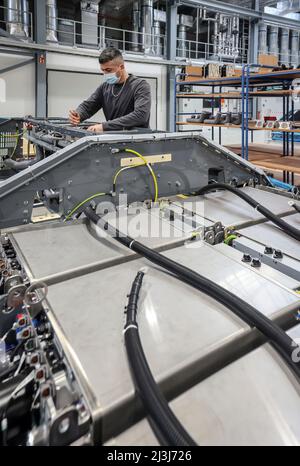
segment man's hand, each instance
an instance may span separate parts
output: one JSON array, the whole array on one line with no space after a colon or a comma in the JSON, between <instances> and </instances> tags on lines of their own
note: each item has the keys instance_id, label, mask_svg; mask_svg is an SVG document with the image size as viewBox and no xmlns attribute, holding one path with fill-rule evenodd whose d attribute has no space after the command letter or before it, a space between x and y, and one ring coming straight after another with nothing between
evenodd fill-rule
<instances>
[{"instance_id":1,"label":"man's hand","mask_svg":"<svg viewBox=\"0 0 300 466\"><path fill-rule=\"evenodd\" d=\"M99 132L103 132L103 125L101 124L96 124L98 125L94 125L89 127L88 128L87 130L89 131L98 133Z\"/></svg>"},{"instance_id":2,"label":"man's hand","mask_svg":"<svg viewBox=\"0 0 300 466\"><path fill-rule=\"evenodd\" d=\"M74 110L70 110L69 113L69 119L70 123L74 126L78 126L80 123L80 115Z\"/></svg>"}]
</instances>

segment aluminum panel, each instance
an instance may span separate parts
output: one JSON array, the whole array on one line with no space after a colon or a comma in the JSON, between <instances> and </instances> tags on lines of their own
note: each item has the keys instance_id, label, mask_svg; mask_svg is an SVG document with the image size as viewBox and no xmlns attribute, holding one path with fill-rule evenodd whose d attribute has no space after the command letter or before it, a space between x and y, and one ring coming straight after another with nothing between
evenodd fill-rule
<instances>
[{"instance_id":1,"label":"aluminum panel","mask_svg":"<svg viewBox=\"0 0 300 466\"><path fill-rule=\"evenodd\" d=\"M214 246L216 250L238 262L239 263L243 263L243 265L253 271L253 272L265 277L292 290L296 290L299 286L299 281L281 272L262 262L260 267L256 268L253 267L249 264L242 262L243 252L227 245L223 243ZM234 241L234 243L241 240L240 238ZM258 255L253 255L253 257L258 257Z\"/></svg>"},{"instance_id":2,"label":"aluminum panel","mask_svg":"<svg viewBox=\"0 0 300 466\"><path fill-rule=\"evenodd\" d=\"M242 337L248 334L249 328L225 308L214 301L179 281L143 259L139 259L89 274L51 286L49 290L49 302L57 320L81 365L84 369L84 373L98 402L94 410L101 410L101 414L104 418L103 427L104 436L112 433L116 426L112 425L115 413L122 417L129 416L128 423L133 422L132 413L128 407L134 398L134 391L126 359L122 336L124 306L128 303L126 297L137 271L142 267L148 267L141 298L139 323L145 351L157 380L161 382L178 383L181 375L194 364L198 364L197 370L213 353L223 357L226 345L234 342L234 352L239 353ZM199 248L180 247L164 253L168 256L202 273L221 285L237 294L265 314L274 317L285 312L288 316L291 310L299 307L300 299L296 295L280 287L221 254L211 246L205 245Z\"/></svg>"},{"instance_id":3,"label":"aluminum panel","mask_svg":"<svg viewBox=\"0 0 300 466\"><path fill-rule=\"evenodd\" d=\"M177 204L181 204L193 202L194 203L200 202L203 206L204 217L213 222L221 221L224 226L240 226L264 219L265 218L244 201L231 192L222 190L214 193L210 193L204 196L196 196L185 200L178 198L174 201ZM292 214L295 210L288 205L289 198L263 190L246 187L240 189L273 212L278 215L283 215L288 213Z\"/></svg>"},{"instance_id":4,"label":"aluminum panel","mask_svg":"<svg viewBox=\"0 0 300 466\"><path fill-rule=\"evenodd\" d=\"M190 434L199 445L251 446L276 445L300 446L300 425L299 421L300 403L300 397L299 386L289 371L269 345L264 345L228 366L197 385L171 402L170 406ZM114 446L131 445L135 446L146 445L159 445L146 420L143 420L117 437L109 441L107 445ZM300 338L300 324L288 333L294 338Z\"/></svg>"},{"instance_id":5,"label":"aluminum panel","mask_svg":"<svg viewBox=\"0 0 300 466\"><path fill-rule=\"evenodd\" d=\"M43 279L49 283L55 282L86 272L103 268L132 259L135 254L115 241L108 237L103 240L103 232L100 228L81 222L72 224L57 222L20 228L12 230L13 239L27 264L30 278ZM153 248L165 248L172 247L190 237L191 233L195 228L189 218L184 223L181 218L175 218L172 223L162 214L159 208L147 209L140 207L128 209L122 208L117 218L114 212L108 213L105 217L108 222ZM199 217L197 227L202 229L202 225L209 226L210 222Z\"/></svg>"},{"instance_id":6,"label":"aluminum panel","mask_svg":"<svg viewBox=\"0 0 300 466\"><path fill-rule=\"evenodd\" d=\"M246 228L242 230L241 234L246 237L264 245L272 246L274 248L279 249L287 255L300 261L300 250L299 243L295 240L282 232L278 227L274 225L270 222L262 225L257 225ZM300 216L297 212L296 214L286 217L284 220L291 225L299 229L300 229Z\"/></svg>"}]
</instances>

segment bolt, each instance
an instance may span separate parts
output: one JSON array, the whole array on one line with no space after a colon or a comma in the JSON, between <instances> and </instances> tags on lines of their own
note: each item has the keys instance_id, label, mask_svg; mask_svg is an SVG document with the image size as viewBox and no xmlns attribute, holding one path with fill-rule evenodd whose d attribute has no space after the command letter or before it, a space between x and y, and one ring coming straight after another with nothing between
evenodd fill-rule
<instances>
[{"instance_id":1,"label":"bolt","mask_svg":"<svg viewBox=\"0 0 300 466\"><path fill-rule=\"evenodd\" d=\"M264 252L264 254L272 254L273 252L273 248L269 246L266 246Z\"/></svg>"},{"instance_id":2,"label":"bolt","mask_svg":"<svg viewBox=\"0 0 300 466\"><path fill-rule=\"evenodd\" d=\"M247 263L251 262L252 258L250 254L244 254L242 260L242 261Z\"/></svg>"},{"instance_id":3,"label":"bolt","mask_svg":"<svg viewBox=\"0 0 300 466\"><path fill-rule=\"evenodd\" d=\"M62 434L66 433L69 429L70 425L70 421L69 418L66 418L62 420L59 425L58 428L59 433Z\"/></svg>"},{"instance_id":4,"label":"bolt","mask_svg":"<svg viewBox=\"0 0 300 466\"><path fill-rule=\"evenodd\" d=\"M274 250L273 258L275 258L279 259L283 258L283 255L281 250Z\"/></svg>"},{"instance_id":5,"label":"bolt","mask_svg":"<svg viewBox=\"0 0 300 466\"><path fill-rule=\"evenodd\" d=\"M253 258L251 265L253 267L260 267L261 265L261 261L257 258Z\"/></svg>"}]
</instances>

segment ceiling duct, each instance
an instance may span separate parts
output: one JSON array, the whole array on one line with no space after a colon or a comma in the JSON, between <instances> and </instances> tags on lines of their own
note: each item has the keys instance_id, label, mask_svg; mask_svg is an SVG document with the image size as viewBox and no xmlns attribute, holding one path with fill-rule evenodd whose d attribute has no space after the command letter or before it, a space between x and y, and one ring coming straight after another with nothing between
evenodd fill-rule
<instances>
[{"instance_id":1,"label":"ceiling duct","mask_svg":"<svg viewBox=\"0 0 300 466\"><path fill-rule=\"evenodd\" d=\"M186 58L187 56L187 27L182 18L180 14L179 20L178 31L177 56L179 57Z\"/></svg>"},{"instance_id":2,"label":"ceiling duct","mask_svg":"<svg viewBox=\"0 0 300 466\"><path fill-rule=\"evenodd\" d=\"M82 44L94 46L98 46L98 24L99 4L99 0L94 2L86 1L81 1L81 40Z\"/></svg>"},{"instance_id":3,"label":"ceiling duct","mask_svg":"<svg viewBox=\"0 0 300 466\"><path fill-rule=\"evenodd\" d=\"M153 50L155 55L157 56L161 56L163 53L163 49L161 33L161 23L158 21L154 21L153 32Z\"/></svg>"},{"instance_id":4,"label":"ceiling duct","mask_svg":"<svg viewBox=\"0 0 300 466\"><path fill-rule=\"evenodd\" d=\"M142 0L141 5L141 29L143 34L142 37L142 46L144 54L153 54L152 40L153 20L153 0Z\"/></svg>"},{"instance_id":5,"label":"ceiling duct","mask_svg":"<svg viewBox=\"0 0 300 466\"><path fill-rule=\"evenodd\" d=\"M133 4L132 13L132 27L133 31L131 35L131 47L130 47L133 52L138 52L139 50L139 45L140 39L139 41L140 20L140 14L141 14L139 2L140 1L136 0Z\"/></svg>"},{"instance_id":6,"label":"ceiling duct","mask_svg":"<svg viewBox=\"0 0 300 466\"><path fill-rule=\"evenodd\" d=\"M24 34L26 38L29 38L30 34L30 21L29 4L28 0L22 0L21 8L22 10L22 18Z\"/></svg>"},{"instance_id":7,"label":"ceiling duct","mask_svg":"<svg viewBox=\"0 0 300 466\"><path fill-rule=\"evenodd\" d=\"M279 30L277 26L270 26L269 31L269 50L270 54L274 55L278 57L279 50L278 43Z\"/></svg>"},{"instance_id":8,"label":"ceiling duct","mask_svg":"<svg viewBox=\"0 0 300 466\"><path fill-rule=\"evenodd\" d=\"M299 31L293 30L291 32L291 65L295 67L298 67L299 63Z\"/></svg>"},{"instance_id":9,"label":"ceiling duct","mask_svg":"<svg viewBox=\"0 0 300 466\"><path fill-rule=\"evenodd\" d=\"M47 11L47 35L46 37L48 42L56 42L58 41L57 34L58 27L57 8L57 4L56 0L47 0L47 5L46 3Z\"/></svg>"},{"instance_id":10,"label":"ceiling duct","mask_svg":"<svg viewBox=\"0 0 300 466\"><path fill-rule=\"evenodd\" d=\"M267 26L264 21L260 21L259 24L259 53L264 55L268 53L267 40Z\"/></svg>"},{"instance_id":11,"label":"ceiling duct","mask_svg":"<svg viewBox=\"0 0 300 466\"><path fill-rule=\"evenodd\" d=\"M280 63L283 65L289 66L290 61L289 56L289 29L285 28L281 28L280 41L280 57L279 55Z\"/></svg>"},{"instance_id":12,"label":"ceiling duct","mask_svg":"<svg viewBox=\"0 0 300 466\"><path fill-rule=\"evenodd\" d=\"M9 34L18 37L22 38L26 38L26 35L24 29L22 4L22 0L5 0L4 5L6 9L5 11L6 15L5 19L7 24L6 29Z\"/></svg>"}]
</instances>

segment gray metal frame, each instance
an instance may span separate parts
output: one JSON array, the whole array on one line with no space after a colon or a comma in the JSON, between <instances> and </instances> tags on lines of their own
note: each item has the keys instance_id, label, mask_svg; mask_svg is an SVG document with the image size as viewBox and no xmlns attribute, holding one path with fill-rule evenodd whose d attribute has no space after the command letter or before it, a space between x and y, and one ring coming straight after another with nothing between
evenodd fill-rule
<instances>
[{"instance_id":1,"label":"gray metal frame","mask_svg":"<svg viewBox=\"0 0 300 466\"><path fill-rule=\"evenodd\" d=\"M127 147L136 150L145 155L172 154L172 161L155 165L155 170L158 181L160 197L167 197L196 191L209 182L209 169L221 170L223 174L222 181L230 183L234 180L240 185L246 183L269 184L263 171L218 145L208 141L198 134L187 133L183 135L175 133L155 133L151 134L89 136L81 138L6 180L0 186L0 228L3 228L30 223L33 205L37 192L51 189L58 194L58 207L52 209L61 215L67 215L74 206L96 193L107 193L107 195L97 199L96 204L102 200L118 204L118 196L111 197L113 177L121 165L121 159L131 157L123 150ZM128 203L150 199L154 196L153 181L146 166L140 166L126 171L122 178L121 187L128 197Z\"/></svg>"}]
</instances>

